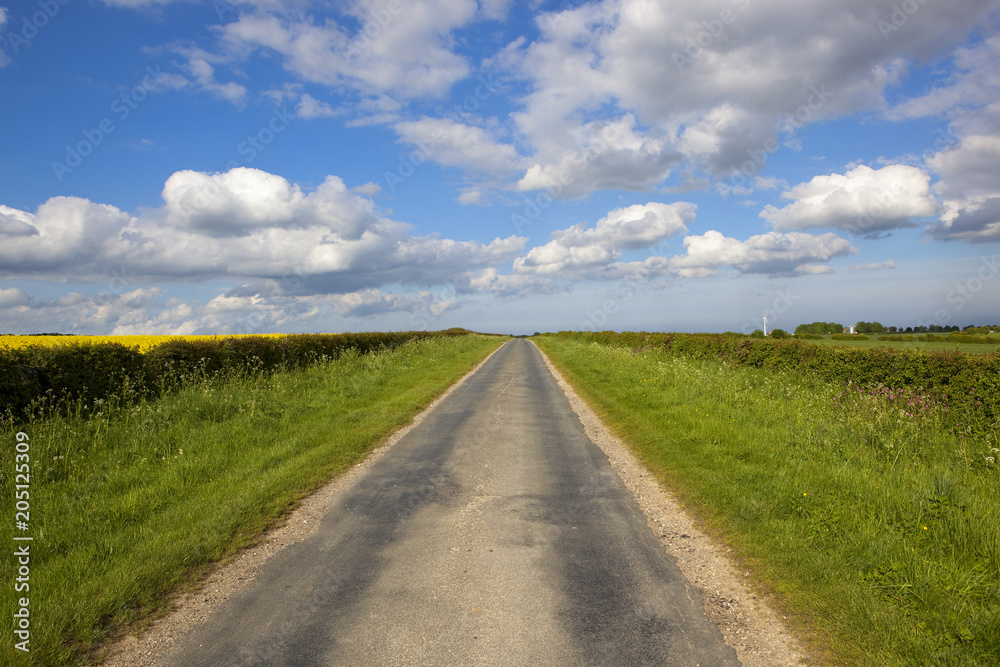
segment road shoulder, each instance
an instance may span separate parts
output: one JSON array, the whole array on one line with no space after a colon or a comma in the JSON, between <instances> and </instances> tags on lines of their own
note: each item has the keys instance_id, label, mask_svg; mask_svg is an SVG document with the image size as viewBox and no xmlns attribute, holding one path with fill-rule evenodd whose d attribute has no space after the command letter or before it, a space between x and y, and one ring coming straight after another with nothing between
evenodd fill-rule
<instances>
[{"instance_id":1,"label":"road shoulder","mask_svg":"<svg viewBox=\"0 0 1000 667\"><path fill-rule=\"evenodd\" d=\"M290 545L303 541L316 531L337 495L353 484L360 475L384 455L401 439L424 419L426 415L484 365L501 349L501 345L433 401L406 426L391 435L387 440L358 463L301 501L282 523L266 531L255 544L243 550L230 559L219 563L199 581L174 597L170 604L170 610L149 624L109 645L104 651L101 664L107 667L146 667L154 665L172 649L179 640L209 618L215 610L231 596L248 585L271 558Z\"/></svg>"},{"instance_id":2,"label":"road shoulder","mask_svg":"<svg viewBox=\"0 0 1000 667\"><path fill-rule=\"evenodd\" d=\"M778 614L745 581L750 574L741 572L727 556L728 549L715 543L684 510L677 500L658 483L656 479L616 436L612 434L573 389L543 351L542 357L582 423L586 434L607 456L612 466L643 510L650 528L668 554L674 557L682 573L703 594L707 618L720 629L727 644L735 649L741 663L746 667L796 666L813 662L800 642L783 624Z\"/></svg>"}]
</instances>

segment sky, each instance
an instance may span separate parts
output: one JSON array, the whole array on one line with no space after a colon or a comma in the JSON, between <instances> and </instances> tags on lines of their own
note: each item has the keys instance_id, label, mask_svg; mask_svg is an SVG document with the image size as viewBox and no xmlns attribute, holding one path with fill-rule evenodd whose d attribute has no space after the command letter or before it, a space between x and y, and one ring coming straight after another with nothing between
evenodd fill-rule
<instances>
[{"instance_id":1,"label":"sky","mask_svg":"<svg viewBox=\"0 0 1000 667\"><path fill-rule=\"evenodd\" d=\"M565 330L750 331L820 321L878 321L887 326L1000 324L1000 0L698 0L345 0L0 0L0 333L175 334L465 329L512 334Z\"/></svg>"}]
</instances>

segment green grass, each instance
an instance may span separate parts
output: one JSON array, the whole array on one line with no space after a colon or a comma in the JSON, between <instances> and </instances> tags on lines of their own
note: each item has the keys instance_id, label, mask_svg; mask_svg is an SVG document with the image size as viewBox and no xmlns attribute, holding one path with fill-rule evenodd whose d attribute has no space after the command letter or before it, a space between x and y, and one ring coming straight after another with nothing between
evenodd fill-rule
<instances>
[{"instance_id":1,"label":"green grass","mask_svg":"<svg viewBox=\"0 0 1000 667\"><path fill-rule=\"evenodd\" d=\"M949 415L933 403L923 406L876 393L848 391L801 376L668 355L658 350L641 352L546 335L534 339L582 395L669 488L725 543L804 635L824 663L858 665L1000 665L1000 476L997 426L983 439L966 440L949 428Z\"/></svg>"},{"instance_id":2,"label":"green grass","mask_svg":"<svg viewBox=\"0 0 1000 667\"><path fill-rule=\"evenodd\" d=\"M498 337L471 335L412 342L392 351L363 355L348 352L336 360L297 371L224 379L199 379L157 401L105 410L90 417L52 417L0 431L5 443L0 471L4 507L12 507L15 430L25 431L30 439L31 562L29 594L14 592L13 528L14 510L10 508L1 532L8 555L2 558L2 606L10 624L16 597L30 595L31 624L30 655L16 650L9 630L0 646L0 664L66 665L92 660L96 649L124 627L162 609L167 593L195 579L208 565L248 545L306 495L349 467L413 416L502 342Z\"/></svg>"},{"instance_id":3,"label":"green grass","mask_svg":"<svg viewBox=\"0 0 1000 667\"><path fill-rule=\"evenodd\" d=\"M1000 336L993 335L989 338L996 338L995 342L974 343L947 341L942 334L941 340L923 340L914 335L911 340L879 340L880 334L867 334L869 340L836 340L826 337L819 339L800 339L804 342L820 345L834 345L847 347L874 348L916 349L934 352L961 352L967 354L990 354L1000 350Z\"/></svg>"}]
</instances>

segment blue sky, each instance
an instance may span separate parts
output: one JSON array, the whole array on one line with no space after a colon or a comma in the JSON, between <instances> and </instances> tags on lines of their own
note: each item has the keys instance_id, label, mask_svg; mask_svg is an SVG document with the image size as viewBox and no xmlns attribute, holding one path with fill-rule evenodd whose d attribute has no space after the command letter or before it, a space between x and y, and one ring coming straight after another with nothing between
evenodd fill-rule
<instances>
[{"instance_id":1,"label":"blue sky","mask_svg":"<svg viewBox=\"0 0 1000 667\"><path fill-rule=\"evenodd\" d=\"M5 101L0 131L0 333L63 332L85 334L296 332L466 328L511 333L570 329L750 331L763 323L792 330L800 322L877 320L887 325L1000 323L1000 47L1000 2L721 0L664 3L647 0L356 0L352 1L0 0L0 81Z\"/></svg>"}]
</instances>

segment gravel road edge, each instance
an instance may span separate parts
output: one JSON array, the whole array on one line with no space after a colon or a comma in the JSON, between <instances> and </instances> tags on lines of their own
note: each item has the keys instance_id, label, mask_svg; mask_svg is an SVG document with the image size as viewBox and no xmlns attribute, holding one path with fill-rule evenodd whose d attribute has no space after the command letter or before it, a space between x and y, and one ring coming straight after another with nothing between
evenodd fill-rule
<instances>
[{"instance_id":1,"label":"gravel road edge","mask_svg":"<svg viewBox=\"0 0 1000 667\"><path fill-rule=\"evenodd\" d=\"M799 666L813 662L803 647L763 598L759 597L747 586L723 547L715 544L620 440L610 432L571 387L543 352L543 358L580 420L589 438L603 451L644 512L651 530L685 575L703 593L707 618L719 627L727 644L735 649L742 664L748 667ZM143 627L107 645L97 656L98 663L110 667L150 667L173 648L176 641L208 618L217 607L252 580L270 558L289 545L303 540L313 534L334 498L424 418L426 414L471 376L496 353L496 349L431 403L404 428L396 432L354 466L300 502L299 506L287 515L283 523L265 532L258 542L217 565L190 590L176 595L169 603L170 610Z\"/></svg>"},{"instance_id":2,"label":"gravel road edge","mask_svg":"<svg viewBox=\"0 0 1000 667\"><path fill-rule=\"evenodd\" d=\"M736 650L740 662L746 667L796 666L816 663L802 645L764 598L755 593L745 582L750 575L737 569L736 565L727 555L728 549L711 539L686 512L674 496L665 489L620 439L613 435L565 379L543 351L544 360L583 425L586 434L607 456L611 464L643 510L650 528L668 554L673 556L685 577L703 593L707 618L720 629L727 644Z\"/></svg>"},{"instance_id":3,"label":"gravel road edge","mask_svg":"<svg viewBox=\"0 0 1000 667\"><path fill-rule=\"evenodd\" d=\"M176 594L169 603L169 611L128 635L108 644L102 652L97 653L98 663L108 667L150 667L173 648L176 641L208 618L225 600L248 584L262 569L266 561L288 546L306 539L315 532L334 499L343 490L353 484L359 475L378 460L405 435L421 422L427 414L475 373L500 349L502 344L436 398L407 425L394 433L381 445L356 464L301 501L285 518L283 522L266 531L255 544L244 549L229 559L218 563L189 591Z\"/></svg>"}]
</instances>

